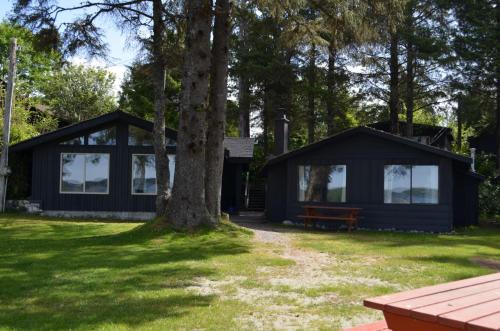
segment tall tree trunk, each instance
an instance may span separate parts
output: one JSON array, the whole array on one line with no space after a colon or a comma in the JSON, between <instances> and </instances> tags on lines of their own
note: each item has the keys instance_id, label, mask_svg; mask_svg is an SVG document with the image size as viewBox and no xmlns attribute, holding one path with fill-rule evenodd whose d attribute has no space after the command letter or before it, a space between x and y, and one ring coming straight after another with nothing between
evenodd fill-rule
<instances>
[{"instance_id":1,"label":"tall tree trunk","mask_svg":"<svg viewBox=\"0 0 500 331\"><path fill-rule=\"evenodd\" d=\"M307 120L308 126L308 143L313 143L315 140L315 130L316 122L315 105L315 101L316 75L316 48L315 44L311 44L309 55L308 76L308 111Z\"/></svg>"},{"instance_id":2,"label":"tall tree trunk","mask_svg":"<svg viewBox=\"0 0 500 331\"><path fill-rule=\"evenodd\" d=\"M239 78L238 96L239 114L239 137L250 137L250 109L251 105L250 96L250 82L248 78L246 73L240 73ZM241 15L240 21L239 34L239 38L241 38L241 48L247 48L248 28L248 18L246 14ZM239 5L243 6L245 11L248 10L246 7L247 4L245 0Z\"/></svg>"},{"instance_id":3,"label":"tall tree trunk","mask_svg":"<svg viewBox=\"0 0 500 331\"><path fill-rule=\"evenodd\" d=\"M497 41L496 46L496 53L495 51L496 56L495 61L496 59L496 128L497 160L497 170L500 170L500 45ZM497 2L496 9L496 26L497 36L500 36L500 6Z\"/></svg>"},{"instance_id":4,"label":"tall tree trunk","mask_svg":"<svg viewBox=\"0 0 500 331\"><path fill-rule=\"evenodd\" d=\"M460 152L462 148L462 144L463 124L463 108L462 110L463 105L461 100L459 98L456 112L457 122L457 140L456 144L458 152Z\"/></svg>"},{"instance_id":5,"label":"tall tree trunk","mask_svg":"<svg viewBox=\"0 0 500 331\"><path fill-rule=\"evenodd\" d=\"M264 88L263 105L262 113L263 135L263 151L266 158L269 154L269 122L271 102L270 89L267 80L264 84Z\"/></svg>"},{"instance_id":6,"label":"tall tree trunk","mask_svg":"<svg viewBox=\"0 0 500 331\"><path fill-rule=\"evenodd\" d=\"M208 95L210 66L211 2L206 0L190 0L185 4L187 23L184 59L182 71L182 91L177 142L176 165L176 171L171 200L167 207L166 218L175 228L186 228L191 229L203 224L213 225L213 221L207 209L205 199L205 189L206 133L207 129L206 116L208 104Z\"/></svg>"},{"instance_id":7,"label":"tall tree trunk","mask_svg":"<svg viewBox=\"0 0 500 331\"><path fill-rule=\"evenodd\" d=\"M328 48L328 58L327 81L327 91L326 102L327 118L326 122L327 126L327 131L328 135L336 134L335 119L336 112L335 109L336 88L335 73L335 67L337 52L335 41L333 35Z\"/></svg>"},{"instance_id":8,"label":"tall tree trunk","mask_svg":"<svg viewBox=\"0 0 500 331\"><path fill-rule=\"evenodd\" d=\"M242 75L239 79L239 90L238 94L239 114L239 133L240 137L250 137L250 85L248 79Z\"/></svg>"},{"instance_id":9,"label":"tall tree trunk","mask_svg":"<svg viewBox=\"0 0 500 331\"><path fill-rule=\"evenodd\" d=\"M413 7L412 2L409 2L408 5L407 22L407 47L406 80L406 98L405 102L406 106L406 136L410 138L413 137L413 123L414 101L414 78L415 56L416 58L415 50L415 46L413 42L413 35L414 31L413 26Z\"/></svg>"},{"instance_id":10,"label":"tall tree trunk","mask_svg":"<svg viewBox=\"0 0 500 331\"><path fill-rule=\"evenodd\" d=\"M220 216L222 176L224 159L224 149L223 144L225 132L227 100L228 49L229 45L230 23L229 19L230 11L230 4L229 0L217 0L215 8L215 20L213 37L212 56L211 92L210 103L207 122L206 171L205 186L205 199L208 210L213 217L218 220Z\"/></svg>"},{"instance_id":11,"label":"tall tree trunk","mask_svg":"<svg viewBox=\"0 0 500 331\"><path fill-rule=\"evenodd\" d=\"M500 65L497 64L496 83L496 134L497 154L497 169L500 170ZM498 64L498 59L497 62Z\"/></svg>"},{"instance_id":12,"label":"tall tree trunk","mask_svg":"<svg viewBox=\"0 0 500 331\"><path fill-rule=\"evenodd\" d=\"M154 110L153 143L155 154L155 163L157 182L156 213L159 216L164 214L166 209L167 203L170 197L169 179L170 175L169 170L169 161L166 153L165 120L166 99L165 92L166 60L164 54L164 39L165 27L162 15L163 7L161 0L153 0L153 70L152 77L154 88Z\"/></svg>"},{"instance_id":13,"label":"tall tree trunk","mask_svg":"<svg viewBox=\"0 0 500 331\"><path fill-rule=\"evenodd\" d=\"M397 32L391 32L390 37L390 56L389 60L390 80L390 86L389 107L391 127L391 133L395 134L399 134L399 71L398 48L399 38Z\"/></svg>"}]
</instances>

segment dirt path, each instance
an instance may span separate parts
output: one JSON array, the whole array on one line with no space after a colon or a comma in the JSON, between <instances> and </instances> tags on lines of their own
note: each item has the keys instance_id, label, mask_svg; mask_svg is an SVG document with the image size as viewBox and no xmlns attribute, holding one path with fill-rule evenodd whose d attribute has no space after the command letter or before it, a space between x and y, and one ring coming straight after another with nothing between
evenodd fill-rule
<instances>
[{"instance_id":1,"label":"dirt path","mask_svg":"<svg viewBox=\"0 0 500 331\"><path fill-rule=\"evenodd\" d=\"M332 288L339 286L362 285L375 286L390 286L394 285L375 278L357 277L353 275L344 275L331 271L340 268L351 268L355 262L344 260L338 260L329 254L296 247L294 241L301 230L253 222L245 223L239 222L240 225L249 228L255 233L254 239L256 250L263 254L278 257L292 262L283 266L262 266L257 268L257 275L250 279L244 276L230 277L220 280L211 280L207 278L201 278L189 289L203 295L216 295L223 300L236 300L250 305L256 308L254 313L237 317L237 322L241 329L250 330L281 330L330 329L335 326L343 328L373 320L373 316L333 316L324 311L336 305L359 305L359 302L345 302L345 296L342 300ZM259 285L251 286L244 284L248 279Z\"/></svg>"},{"instance_id":2,"label":"dirt path","mask_svg":"<svg viewBox=\"0 0 500 331\"><path fill-rule=\"evenodd\" d=\"M356 263L345 260L338 260L329 254L307 249L299 248L293 245L294 237L299 231L292 229L288 229L277 226L257 224L249 224L248 227L254 231L255 235L254 240L259 243L270 244L272 251L281 250L280 257L294 261L295 264L287 268L279 278L273 278L270 282L274 285L284 285L293 288L315 288L340 284L362 284L376 286L392 286L394 285L375 278L357 277L351 275L345 276L332 275L331 268L334 266L351 266ZM364 261L362 265L369 264L369 261ZM266 271L266 268L261 268L262 273Z\"/></svg>"}]
</instances>

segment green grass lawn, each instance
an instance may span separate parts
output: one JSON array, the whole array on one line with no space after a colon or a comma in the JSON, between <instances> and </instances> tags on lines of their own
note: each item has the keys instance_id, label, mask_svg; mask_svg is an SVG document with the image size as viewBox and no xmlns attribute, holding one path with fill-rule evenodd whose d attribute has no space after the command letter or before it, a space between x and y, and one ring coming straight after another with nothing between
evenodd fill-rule
<instances>
[{"instance_id":1,"label":"green grass lawn","mask_svg":"<svg viewBox=\"0 0 500 331\"><path fill-rule=\"evenodd\" d=\"M276 284L272 280L293 275L295 262L282 256L282 248L253 241L250 231L227 225L216 231L185 234L165 231L158 233L140 223L72 221L57 220L17 215L1 215L0 220L0 330L52 330L61 329L84 330L167 330L224 330L264 328L292 325L297 320L307 320L304 329L339 329L351 318L356 323L364 318L373 319L375 314L359 305L363 297L474 276L493 272L470 261L478 257L490 260L500 260L500 231L496 229L474 229L452 235L397 234L359 231L352 234L340 233L292 233L293 247L315 254L323 254L334 261L326 266L325 275L340 280L329 285L303 288ZM313 300L325 297L329 300Z\"/></svg>"}]
</instances>

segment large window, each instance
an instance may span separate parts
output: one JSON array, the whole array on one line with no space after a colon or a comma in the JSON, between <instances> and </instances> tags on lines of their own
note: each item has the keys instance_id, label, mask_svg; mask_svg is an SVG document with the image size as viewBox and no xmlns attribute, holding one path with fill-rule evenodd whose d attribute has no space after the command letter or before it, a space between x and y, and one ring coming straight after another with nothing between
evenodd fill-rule
<instances>
[{"instance_id":1,"label":"large window","mask_svg":"<svg viewBox=\"0 0 500 331\"><path fill-rule=\"evenodd\" d=\"M411 203L420 204L438 204L438 166L434 165L386 165L384 168L384 203L407 204Z\"/></svg>"},{"instance_id":2,"label":"large window","mask_svg":"<svg viewBox=\"0 0 500 331\"><path fill-rule=\"evenodd\" d=\"M116 127L113 127L102 130L89 134L88 139L88 145L116 145Z\"/></svg>"},{"instance_id":3,"label":"large window","mask_svg":"<svg viewBox=\"0 0 500 331\"><path fill-rule=\"evenodd\" d=\"M298 201L331 202L346 202L346 165L302 165L298 167L299 180L298 197Z\"/></svg>"},{"instance_id":4,"label":"large window","mask_svg":"<svg viewBox=\"0 0 500 331\"><path fill-rule=\"evenodd\" d=\"M83 135L82 137L78 137L67 140L60 143L62 145L83 145L85 144Z\"/></svg>"},{"instance_id":5,"label":"large window","mask_svg":"<svg viewBox=\"0 0 500 331\"><path fill-rule=\"evenodd\" d=\"M153 134L149 131L143 129L129 124L128 129L128 146L153 146ZM172 147L176 146L176 141L172 139L167 137L166 140L166 146Z\"/></svg>"},{"instance_id":6,"label":"large window","mask_svg":"<svg viewBox=\"0 0 500 331\"><path fill-rule=\"evenodd\" d=\"M60 189L60 193L76 193L107 194L109 191L109 154L100 154L96 153L88 154L66 153L61 153L61 166Z\"/></svg>"},{"instance_id":7,"label":"large window","mask_svg":"<svg viewBox=\"0 0 500 331\"><path fill-rule=\"evenodd\" d=\"M142 195L140 194L149 195L153 195L157 194L156 174L155 163L155 154L132 154L132 194ZM175 173L175 155L168 155L169 160L170 180L170 187L172 186Z\"/></svg>"},{"instance_id":8,"label":"large window","mask_svg":"<svg viewBox=\"0 0 500 331\"><path fill-rule=\"evenodd\" d=\"M152 146L153 142L153 136L151 132L145 130L135 126L129 125L128 128L128 145L133 146Z\"/></svg>"}]
</instances>

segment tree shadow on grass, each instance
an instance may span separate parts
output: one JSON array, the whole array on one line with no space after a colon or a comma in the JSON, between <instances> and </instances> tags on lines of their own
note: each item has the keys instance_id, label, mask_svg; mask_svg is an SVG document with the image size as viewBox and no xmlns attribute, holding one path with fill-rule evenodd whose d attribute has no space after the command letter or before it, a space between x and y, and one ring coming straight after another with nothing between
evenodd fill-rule
<instances>
[{"instance_id":1,"label":"tree shadow on grass","mask_svg":"<svg viewBox=\"0 0 500 331\"><path fill-rule=\"evenodd\" d=\"M194 307L209 306L214 296L198 296L184 290L198 277L218 276L217 270L203 262L219 256L244 254L249 251L248 243L234 231L209 231L193 234L176 233L169 231L154 232L143 225L129 231L101 236L93 234L95 229L82 233L82 237L66 237L62 226L55 234L41 238L35 235L33 239L25 237L20 239L8 232L0 231L0 323L0 327L40 330L67 329L94 329L107 325L120 325L134 328L159 319L169 319L189 314ZM70 226L69 233L74 234Z\"/></svg>"}]
</instances>

